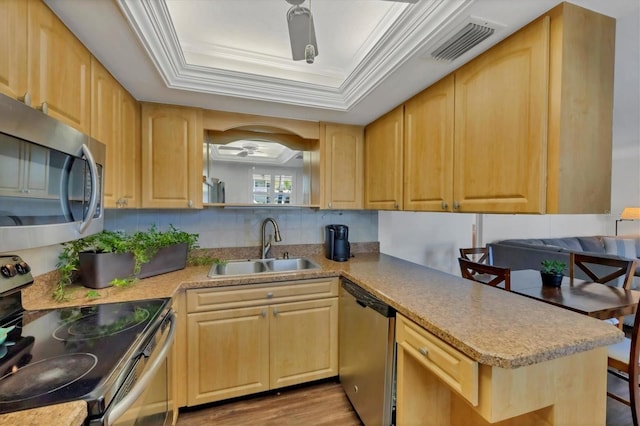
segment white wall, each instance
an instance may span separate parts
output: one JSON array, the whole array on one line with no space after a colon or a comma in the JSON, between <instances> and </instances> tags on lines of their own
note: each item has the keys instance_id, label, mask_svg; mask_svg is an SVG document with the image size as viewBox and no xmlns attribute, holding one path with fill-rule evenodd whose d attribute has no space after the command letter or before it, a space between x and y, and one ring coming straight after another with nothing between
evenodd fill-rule
<instances>
[{"instance_id":1,"label":"white wall","mask_svg":"<svg viewBox=\"0 0 640 426\"><path fill-rule=\"evenodd\" d=\"M577 235L614 235L615 222L625 206L640 206L640 15L631 15L617 20L614 86L614 96L611 215L484 215L437 213L379 212L379 235L381 252L458 275L457 248L470 246L470 228L477 224L478 246L496 240L512 238L559 237ZM619 234L640 234L640 221L619 223Z\"/></svg>"}]
</instances>

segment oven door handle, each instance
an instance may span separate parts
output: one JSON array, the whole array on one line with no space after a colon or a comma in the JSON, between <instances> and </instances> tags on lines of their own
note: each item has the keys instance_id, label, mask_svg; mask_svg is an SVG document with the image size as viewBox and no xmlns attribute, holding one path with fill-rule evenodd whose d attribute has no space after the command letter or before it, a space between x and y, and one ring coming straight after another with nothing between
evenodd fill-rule
<instances>
[{"instance_id":1,"label":"oven door handle","mask_svg":"<svg viewBox=\"0 0 640 426\"><path fill-rule=\"evenodd\" d=\"M156 358L154 359L149 367L136 383L128 394L113 407L106 415L105 420L105 425L111 425L123 414L130 408L147 387L164 361L170 349L174 339L176 326L175 325L175 315L172 311L168 316L168 321L170 321L170 328L166 339Z\"/></svg>"}]
</instances>

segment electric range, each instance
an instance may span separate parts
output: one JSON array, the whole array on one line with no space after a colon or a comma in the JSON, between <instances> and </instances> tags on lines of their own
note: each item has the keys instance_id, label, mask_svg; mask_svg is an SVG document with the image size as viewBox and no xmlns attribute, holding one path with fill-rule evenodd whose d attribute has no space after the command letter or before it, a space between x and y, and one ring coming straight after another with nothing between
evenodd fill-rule
<instances>
[{"instance_id":1,"label":"electric range","mask_svg":"<svg viewBox=\"0 0 640 426\"><path fill-rule=\"evenodd\" d=\"M111 404L116 404L126 393L137 378L135 372L137 363L149 357L155 346L155 339L166 327L167 318L172 319L170 299L155 299L34 311L22 311L20 292L6 292L0 296L0 327L6 331L6 339L0 345L0 413L4 413L76 400L86 400L90 419L103 416ZM5 266L9 263L25 263L16 256L11 256L10 260L6 257L0 257L0 264ZM27 270L22 276L22 281L34 281ZM2 274L0 280L11 278Z\"/></svg>"}]
</instances>

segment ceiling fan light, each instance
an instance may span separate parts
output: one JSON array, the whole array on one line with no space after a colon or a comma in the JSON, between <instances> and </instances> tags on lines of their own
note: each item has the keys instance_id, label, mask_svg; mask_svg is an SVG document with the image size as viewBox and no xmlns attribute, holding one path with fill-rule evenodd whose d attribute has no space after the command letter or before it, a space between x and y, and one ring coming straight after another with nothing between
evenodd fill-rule
<instances>
[{"instance_id":1,"label":"ceiling fan light","mask_svg":"<svg viewBox=\"0 0 640 426\"><path fill-rule=\"evenodd\" d=\"M313 45L312 44L308 44L305 48L305 59L307 63L311 64L314 62L315 56L315 49Z\"/></svg>"}]
</instances>

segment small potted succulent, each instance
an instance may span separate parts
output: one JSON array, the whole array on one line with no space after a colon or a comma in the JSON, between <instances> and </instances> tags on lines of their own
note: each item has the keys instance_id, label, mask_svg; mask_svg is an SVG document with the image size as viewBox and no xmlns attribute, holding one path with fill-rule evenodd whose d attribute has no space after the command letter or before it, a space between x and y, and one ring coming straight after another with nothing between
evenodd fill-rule
<instances>
[{"instance_id":1,"label":"small potted succulent","mask_svg":"<svg viewBox=\"0 0 640 426\"><path fill-rule=\"evenodd\" d=\"M540 271L543 285L557 287L561 285L564 273L566 267L566 263L558 260L543 260L541 263L541 267Z\"/></svg>"}]
</instances>

